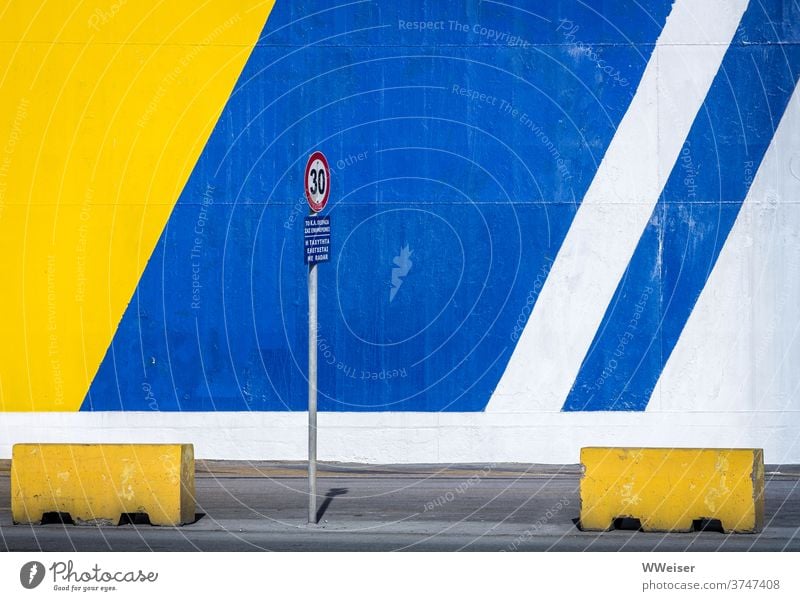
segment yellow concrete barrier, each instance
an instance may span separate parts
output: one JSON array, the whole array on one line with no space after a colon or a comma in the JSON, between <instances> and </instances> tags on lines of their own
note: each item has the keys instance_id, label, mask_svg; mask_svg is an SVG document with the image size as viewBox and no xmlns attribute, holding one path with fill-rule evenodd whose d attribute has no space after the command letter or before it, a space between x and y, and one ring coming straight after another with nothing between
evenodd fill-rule
<instances>
[{"instance_id":1,"label":"yellow concrete barrier","mask_svg":"<svg viewBox=\"0 0 800 601\"><path fill-rule=\"evenodd\" d=\"M582 448L581 461L584 470L580 485L581 510L580 523L583 530L609 530L617 518L639 518L643 531L692 531L694 520L720 520L724 532L757 532L762 529L764 516L764 474L763 453L762 449L683 449L661 448Z\"/></svg>"},{"instance_id":2,"label":"yellow concrete barrier","mask_svg":"<svg viewBox=\"0 0 800 601\"><path fill-rule=\"evenodd\" d=\"M46 512L68 513L76 523L103 520L118 524L122 513L147 513L152 524L166 526L178 525L195 521L195 494L193 446L188 444L18 444L13 446L11 473L12 516L15 523L38 523Z\"/></svg>"}]
</instances>

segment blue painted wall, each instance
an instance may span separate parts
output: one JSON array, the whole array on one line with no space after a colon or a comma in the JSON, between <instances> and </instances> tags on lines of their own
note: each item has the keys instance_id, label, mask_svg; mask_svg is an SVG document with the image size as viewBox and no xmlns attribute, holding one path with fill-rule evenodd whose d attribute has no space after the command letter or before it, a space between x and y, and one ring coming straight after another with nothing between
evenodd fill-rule
<instances>
[{"instance_id":1,"label":"blue painted wall","mask_svg":"<svg viewBox=\"0 0 800 601\"><path fill-rule=\"evenodd\" d=\"M328 213L332 217L333 261L320 266L320 409L326 411L482 411L487 405L585 192L633 96L671 7L670 1L528 2L512 6L491 2L356 2L333 8L323 1L278 2L166 227L84 403L84 410L237 411L304 410L306 395L306 269L302 261L303 171L308 154L320 148L334 169ZM712 267L750 183L731 180L743 160L759 162L794 86L800 56L768 42L797 37L797 26L785 2L752 3L687 143L697 175L696 197L687 195L685 165L677 164L563 409L567 410L642 409ZM617 349L631 316L614 312L622 300L628 309L649 288L637 325L649 333L627 348L614 371L596 385ZM730 165L731 173L713 171L717 164Z\"/></svg>"}]
</instances>

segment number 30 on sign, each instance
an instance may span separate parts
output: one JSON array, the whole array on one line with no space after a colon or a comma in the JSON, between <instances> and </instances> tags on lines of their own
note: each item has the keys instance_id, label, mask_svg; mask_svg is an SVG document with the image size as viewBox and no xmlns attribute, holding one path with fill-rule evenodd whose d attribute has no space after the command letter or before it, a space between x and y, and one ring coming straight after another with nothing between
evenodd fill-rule
<instances>
[{"instance_id":1,"label":"number 30 on sign","mask_svg":"<svg viewBox=\"0 0 800 601\"><path fill-rule=\"evenodd\" d=\"M330 170L328 162L323 153L319 151L315 151L309 158L305 170L305 192L307 201L309 206L313 212L320 212L325 206L328 200L330 192Z\"/></svg>"}]
</instances>

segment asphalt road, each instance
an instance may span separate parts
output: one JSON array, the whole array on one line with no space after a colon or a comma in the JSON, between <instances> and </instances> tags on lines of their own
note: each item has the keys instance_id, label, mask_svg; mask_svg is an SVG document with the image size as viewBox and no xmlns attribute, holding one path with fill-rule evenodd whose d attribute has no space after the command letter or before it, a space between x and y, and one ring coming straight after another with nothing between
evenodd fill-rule
<instances>
[{"instance_id":1,"label":"asphalt road","mask_svg":"<svg viewBox=\"0 0 800 601\"><path fill-rule=\"evenodd\" d=\"M328 550L351 551L404 550L478 550L637 551L800 550L800 466L768 466L766 493L766 528L758 536L705 531L682 534L662 534L623 530L600 533L581 532L577 525L579 466L503 465L413 466L370 466L327 464L319 471L320 524L312 527L306 524L307 499L304 464L284 463L198 462L196 483L198 512L197 522L177 529L142 525L108 526L55 524L31 526L11 524L8 461L0 463L0 549L16 551L201 551Z\"/></svg>"}]
</instances>

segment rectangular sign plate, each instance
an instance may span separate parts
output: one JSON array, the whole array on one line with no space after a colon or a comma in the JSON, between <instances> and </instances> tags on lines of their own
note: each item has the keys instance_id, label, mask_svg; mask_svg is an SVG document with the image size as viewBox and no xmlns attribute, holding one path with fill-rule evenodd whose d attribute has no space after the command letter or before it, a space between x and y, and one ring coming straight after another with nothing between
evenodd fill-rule
<instances>
[{"instance_id":1,"label":"rectangular sign plate","mask_svg":"<svg viewBox=\"0 0 800 601\"><path fill-rule=\"evenodd\" d=\"M304 255L306 264L311 264L329 261L330 251L330 216L310 215L305 217L304 226Z\"/></svg>"}]
</instances>

